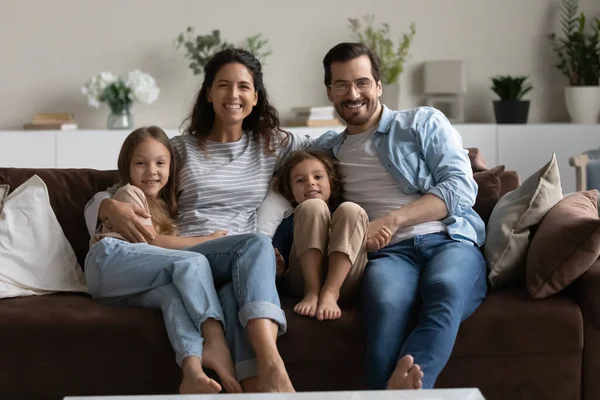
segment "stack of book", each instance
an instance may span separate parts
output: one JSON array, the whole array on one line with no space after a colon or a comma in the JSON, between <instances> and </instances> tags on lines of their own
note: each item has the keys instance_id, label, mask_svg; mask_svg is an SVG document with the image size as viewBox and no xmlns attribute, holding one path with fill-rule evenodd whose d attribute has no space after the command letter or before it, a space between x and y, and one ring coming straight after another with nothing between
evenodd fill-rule
<instances>
[{"instance_id":1,"label":"stack of book","mask_svg":"<svg viewBox=\"0 0 600 400\"><path fill-rule=\"evenodd\" d=\"M293 119L286 121L286 126L292 126L321 127L338 126L342 124L338 118L333 106L324 106L320 107L300 107L292 108L292 111L295 115Z\"/></svg>"},{"instance_id":2,"label":"stack of book","mask_svg":"<svg viewBox=\"0 0 600 400\"><path fill-rule=\"evenodd\" d=\"M33 118L31 122L24 125L23 130L74 130L78 129L78 125L75 123L73 114L69 113L38 113Z\"/></svg>"}]
</instances>

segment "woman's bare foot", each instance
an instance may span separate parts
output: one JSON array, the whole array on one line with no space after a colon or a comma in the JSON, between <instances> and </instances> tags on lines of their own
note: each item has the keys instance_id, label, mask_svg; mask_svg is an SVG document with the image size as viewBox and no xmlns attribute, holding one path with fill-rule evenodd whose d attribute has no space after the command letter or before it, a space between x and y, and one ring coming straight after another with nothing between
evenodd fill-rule
<instances>
[{"instance_id":1,"label":"woman's bare foot","mask_svg":"<svg viewBox=\"0 0 600 400\"><path fill-rule=\"evenodd\" d=\"M295 305L293 310L298 314L306 316L315 317L317 311L317 307L319 299L318 293L306 292L302 301Z\"/></svg>"},{"instance_id":2,"label":"woman's bare foot","mask_svg":"<svg viewBox=\"0 0 600 400\"><path fill-rule=\"evenodd\" d=\"M183 378L179 390L180 394L199 394L218 393L223 389L221 387L217 382L206 375L202 368L201 358L192 356L185 359L182 364Z\"/></svg>"},{"instance_id":3,"label":"woman's bare foot","mask_svg":"<svg viewBox=\"0 0 600 400\"><path fill-rule=\"evenodd\" d=\"M276 359L264 362L257 361L258 383L258 392L295 392L286 370L282 358Z\"/></svg>"},{"instance_id":4,"label":"woman's bare foot","mask_svg":"<svg viewBox=\"0 0 600 400\"><path fill-rule=\"evenodd\" d=\"M341 318L341 310L338 305L337 302L339 298L339 292L337 293L325 290L322 290L320 295L319 302L317 309L316 317L319 321L328 320L333 320Z\"/></svg>"},{"instance_id":5,"label":"woman's bare foot","mask_svg":"<svg viewBox=\"0 0 600 400\"><path fill-rule=\"evenodd\" d=\"M235 370L230 351L222 328L220 322L210 319L204 322L201 327L204 338L202 361L204 366L211 369L216 372L225 390L229 393L241 393L242 389L235 376Z\"/></svg>"},{"instance_id":6,"label":"woman's bare foot","mask_svg":"<svg viewBox=\"0 0 600 400\"><path fill-rule=\"evenodd\" d=\"M421 389L422 385L422 379L424 375L419 365L414 363L414 359L411 355L406 355L398 361L397 365L388 382L387 390L415 389Z\"/></svg>"}]
</instances>

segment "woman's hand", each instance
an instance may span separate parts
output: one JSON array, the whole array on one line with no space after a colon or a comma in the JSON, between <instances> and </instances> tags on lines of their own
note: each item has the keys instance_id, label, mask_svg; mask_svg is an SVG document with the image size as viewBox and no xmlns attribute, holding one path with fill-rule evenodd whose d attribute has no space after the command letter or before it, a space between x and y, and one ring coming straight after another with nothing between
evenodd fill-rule
<instances>
[{"instance_id":1,"label":"woman's hand","mask_svg":"<svg viewBox=\"0 0 600 400\"><path fill-rule=\"evenodd\" d=\"M391 230L385 226L382 226L376 233L371 235L367 237L367 251L370 252L378 250L386 246L390 243L393 234Z\"/></svg>"},{"instance_id":2,"label":"woman's hand","mask_svg":"<svg viewBox=\"0 0 600 400\"><path fill-rule=\"evenodd\" d=\"M151 218L151 215L142 208L134 204L122 202L112 199L106 199L100 204L99 215L101 220L108 220L117 232L123 236L128 241L134 243L142 242L146 243L155 239L154 228L150 225L145 225L140 218Z\"/></svg>"}]
</instances>

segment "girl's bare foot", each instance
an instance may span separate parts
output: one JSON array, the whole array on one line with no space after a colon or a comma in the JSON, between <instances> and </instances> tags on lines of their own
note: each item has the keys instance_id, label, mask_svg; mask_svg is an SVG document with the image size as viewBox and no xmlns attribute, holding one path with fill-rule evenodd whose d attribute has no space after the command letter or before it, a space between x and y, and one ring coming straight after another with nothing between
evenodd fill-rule
<instances>
[{"instance_id":1,"label":"girl's bare foot","mask_svg":"<svg viewBox=\"0 0 600 400\"><path fill-rule=\"evenodd\" d=\"M229 393L241 393L242 389L235 376L235 371L234 366L229 348L221 326L219 321L213 320L207 320L202 325L202 331L204 336L203 353L202 357L203 365L211 369L216 372L225 390Z\"/></svg>"},{"instance_id":2,"label":"girl's bare foot","mask_svg":"<svg viewBox=\"0 0 600 400\"><path fill-rule=\"evenodd\" d=\"M318 293L306 292L302 301L295 305L294 310L297 314L306 316L315 317L317 311L317 307L319 299Z\"/></svg>"},{"instance_id":3,"label":"girl's bare foot","mask_svg":"<svg viewBox=\"0 0 600 400\"><path fill-rule=\"evenodd\" d=\"M222 390L221 386L214 380L208 377L203 371L202 367L201 358L192 356L185 358L182 364L183 378L179 390L180 394L198 394L217 393Z\"/></svg>"},{"instance_id":4,"label":"girl's bare foot","mask_svg":"<svg viewBox=\"0 0 600 400\"><path fill-rule=\"evenodd\" d=\"M397 365L388 382L387 390L416 389L421 389L422 385L422 379L424 375L419 365L414 363L414 359L411 355L406 355L398 361Z\"/></svg>"},{"instance_id":5,"label":"girl's bare foot","mask_svg":"<svg viewBox=\"0 0 600 400\"><path fill-rule=\"evenodd\" d=\"M341 318L341 310L338 305L337 302L339 298L339 292L335 293L330 291L322 290L321 293L317 310L316 317L319 321L328 320L333 320Z\"/></svg>"},{"instance_id":6,"label":"girl's bare foot","mask_svg":"<svg viewBox=\"0 0 600 400\"><path fill-rule=\"evenodd\" d=\"M261 392L295 392L286 370L282 359L280 358L263 362L257 361L258 382L258 390Z\"/></svg>"}]
</instances>

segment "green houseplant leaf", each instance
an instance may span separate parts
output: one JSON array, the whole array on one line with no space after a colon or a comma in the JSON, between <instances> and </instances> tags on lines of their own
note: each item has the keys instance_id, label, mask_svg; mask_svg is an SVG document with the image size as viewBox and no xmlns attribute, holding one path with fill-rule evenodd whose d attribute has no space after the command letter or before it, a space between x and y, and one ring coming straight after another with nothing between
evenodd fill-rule
<instances>
[{"instance_id":1,"label":"green houseplant leaf","mask_svg":"<svg viewBox=\"0 0 600 400\"><path fill-rule=\"evenodd\" d=\"M513 77L509 75L500 75L495 77L491 78L493 84L491 88L499 97L502 100L522 100L523 96L532 90L533 86L527 82L528 76L521 76Z\"/></svg>"},{"instance_id":2,"label":"green houseplant leaf","mask_svg":"<svg viewBox=\"0 0 600 400\"><path fill-rule=\"evenodd\" d=\"M409 49L416 33L416 28L414 23L410 23L409 33L404 33L396 47L390 36L390 28L388 24L384 23L379 27L374 27L374 15L370 14L360 18L349 18L349 27L353 34L355 40L365 45L375 52L380 60L381 79L382 83L387 84L397 83L404 70L405 62L410 58Z\"/></svg>"},{"instance_id":3,"label":"green houseplant leaf","mask_svg":"<svg viewBox=\"0 0 600 400\"><path fill-rule=\"evenodd\" d=\"M188 66L195 75L200 75L208 61L218 52L228 48L233 48L234 45L222 40L220 30L217 29L208 34L196 35L193 27L187 27L185 31L179 34L174 41L176 50L183 49L189 62ZM262 38L262 34L257 34L247 38L244 46L240 46L246 49L256 57L263 63L272 52L267 39Z\"/></svg>"},{"instance_id":4,"label":"green houseplant leaf","mask_svg":"<svg viewBox=\"0 0 600 400\"><path fill-rule=\"evenodd\" d=\"M548 35L551 45L557 56L558 60L555 66L565 76L569 79L569 83L573 86L594 86L600 84L600 19L596 18L590 22L589 29L586 23L586 17L583 12L578 14L579 0L562 0L560 12L562 33L561 37L553 33Z\"/></svg>"}]
</instances>

